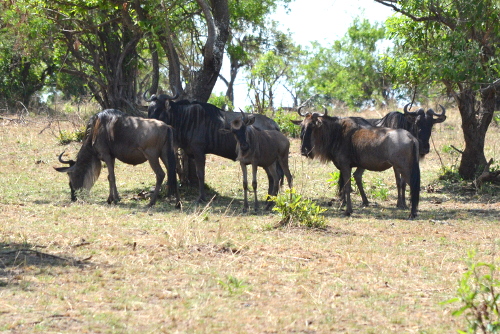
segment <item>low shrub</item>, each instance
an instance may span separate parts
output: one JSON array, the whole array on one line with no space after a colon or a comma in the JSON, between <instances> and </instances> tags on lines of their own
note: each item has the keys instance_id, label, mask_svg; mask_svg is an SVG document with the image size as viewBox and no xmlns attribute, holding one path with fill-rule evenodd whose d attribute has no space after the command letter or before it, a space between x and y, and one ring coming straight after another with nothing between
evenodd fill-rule
<instances>
[{"instance_id":1,"label":"low shrub","mask_svg":"<svg viewBox=\"0 0 500 334\"><path fill-rule=\"evenodd\" d=\"M321 214L327 210L324 209L314 203L309 199L305 199L292 188L277 196L273 196L269 199L275 202L273 209L281 215L281 219L279 225L283 226L296 224L300 226L304 226L310 228L324 228L326 225L324 216Z\"/></svg>"}]
</instances>

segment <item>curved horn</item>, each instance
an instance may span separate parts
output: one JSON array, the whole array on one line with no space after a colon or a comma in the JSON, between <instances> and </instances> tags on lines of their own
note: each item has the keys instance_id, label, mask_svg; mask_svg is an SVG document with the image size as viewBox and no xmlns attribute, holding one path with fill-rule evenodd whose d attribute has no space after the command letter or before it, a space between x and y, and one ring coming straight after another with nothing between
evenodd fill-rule
<instances>
[{"instance_id":1,"label":"curved horn","mask_svg":"<svg viewBox=\"0 0 500 334\"><path fill-rule=\"evenodd\" d=\"M149 99L146 97L146 93L149 91L147 89L143 94L143 98L146 102L150 102L153 101L153 97L155 97L154 93Z\"/></svg>"},{"instance_id":2,"label":"curved horn","mask_svg":"<svg viewBox=\"0 0 500 334\"><path fill-rule=\"evenodd\" d=\"M59 156L58 158L59 162L66 164L71 164L72 162L72 160L68 160L66 161L62 159L62 157L65 152L64 150Z\"/></svg>"},{"instance_id":3,"label":"curved horn","mask_svg":"<svg viewBox=\"0 0 500 334\"><path fill-rule=\"evenodd\" d=\"M324 110L324 114L321 116L327 116L328 115L328 111L326 107L326 106L323 105Z\"/></svg>"},{"instance_id":4,"label":"curved horn","mask_svg":"<svg viewBox=\"0 0 500 334\"><path fill-rule=\"evenodd\" d=\"M429 114L440 117L444 117L445 115L446 110L443 106L439 104L440 108L441 106L442 111L443 112L439 114L437 113L432 109L430 109L428 110Z\"/></svg>"},{"instance_id":5,"label":"curved horn","mask_svg":"<svg viewBox=\"0 0 500 334\"><path fill-rule=\"evenodd\" d=\"M303 117L306 116L306 113L302 114L304 113L301 113L301 109L305 106L304 104L302 105L298 108L298 111L297 111L299 115Z\"/></svg>"},{"instance_id":6,"label":"curved horn","mask_svg":"<svg viewBox=\"0 0 500 334\"><path fill-rule=\"evenodd\" d=\"M415 115L418 113L416 112L412 112L408 111L408 106L412 104L413 103L409 103L405 105L404 108L404 114L408 114Z\"/></svg>"},{"instance_id":7,"label":"curved horn","mask_svg":"<svg viewBox=\"0 0 500 334\"><path fill-rule=\"evenodd\" d=\"M242 116L242 120L244 123L247 119L247 116L246 115L241 108L239 108L240 111Z\"/></svg>"}]
</instances>

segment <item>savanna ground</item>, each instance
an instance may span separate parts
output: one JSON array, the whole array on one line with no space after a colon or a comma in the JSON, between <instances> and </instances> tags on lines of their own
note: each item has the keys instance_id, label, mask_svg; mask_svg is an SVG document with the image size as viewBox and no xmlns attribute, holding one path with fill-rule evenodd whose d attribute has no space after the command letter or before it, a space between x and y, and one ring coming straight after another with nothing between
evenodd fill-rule
<instances>
[{"instance_id":1,"label":"savanna ground","mask_svg":"<svg viewBox=\"0 0 500 334\"><path fill-rule=\"evenodd\" d=\"M274 212L242 213L241 172L238 163L208 155L206 179L215 200L207 206L194 204L196 191L180 188L184 204L182 211L176 210L171 202L163 198L153 209L140 196L154 185L154 175L147 164L133 167L118 163L116 174L122 201L117 205L107 205L108 187L106 169L88 196L73 203L70 198L67 176L54 171L59 153L66 149L66 159L75 157L81 144L60 145L56 138L61 129L74 131L74 124L58 117L5 115L0 121L0 330L14 333L51 332L78 333L363 333L452 333L465 326L465 318L450 315L460 304L441 304L456 295L457 283L466 269L465 260L469 251L476 251L476 260L498 264L500 243L500 199L498 187L490 186L478 191L471 183L438 180L443 165L450 169L457 166L459 154L448 146L463 147L458 112L450 109L447 121L434 127L432 151L421 163L422 187L419 217L412 221L407 220L408 210L395 210L397 195L392 171L380 173L365 172L365 182L373 204L363 209L358 193L352 195L355 213L347 219L336 206L326 206L336 191L327 181L335 170L332 164L325 165L300 157L298 140L292 140L290 163L297 191L325 208L327 228L317 230L295 227L273 228L281 218ZM486 157L500 160L500 129L492 124L487 139ZM259 170L259 193L262 198L268 184ZM364 116L375 117L380 113L366 112ZM389 193L384 200L380 191Z\"/></svg>"}]
</instances>

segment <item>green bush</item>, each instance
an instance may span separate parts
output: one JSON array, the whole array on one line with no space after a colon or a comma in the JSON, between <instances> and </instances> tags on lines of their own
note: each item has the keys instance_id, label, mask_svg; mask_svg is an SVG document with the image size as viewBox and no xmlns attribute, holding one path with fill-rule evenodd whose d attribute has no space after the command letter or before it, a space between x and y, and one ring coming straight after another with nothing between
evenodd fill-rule
<instances>
[{"instance_id":1,"label":"green bush","mask_svg":"<svg viewBox=\"0 0 500 334\"><path fill-rule=\"evenodd\" d=\"M282 132L286 135L290 137L297 138L300 136L300 126L295 125L290 121L295 120L299 117L296 112L287 112L280 109L275 114L274 120L279 126Z\"/></svg>"},{"instance_id":2,"label":"green bush","mask_svg":"<svg viewBox=\"0 0 500 334\"><path fill-rule=\"evenodd\" d=\"M72 142L81 142L83 139L85 135L85 129L84 127L73 131L74 132L64 130L60 130L58 136L57 134L57 139L60 144L64 145L68 144Z\"/></svg>"},{"instance_id":3,"label":"green bush","mask_svg":"<svg viewBox=\"0 0 500 334\"><path fill-rule=\"evenodd\" d=\"M296 192L295 188L292 189L286 190L285 193L277 196L273 196L269 199L275 202L273 209L281 215L281 219L279 223L282 226L296 224L300 226L304 226L310 228L324 228L326 225L324 217L322 214L325 210L308 199L303 199L301 195Z\"/></svg>"},{"instance_id":4,"label":"green bush","mask_svg":"<svg viewBox=\"0 0 500 334\"><path fill-rule=\"evenodd\" d=\"M477 263L473 262L474 256L474 252L469 252L468 269L463 275L459 282L459 286L457 290L457 297L445 301L444 304L457 302L463 304L460 308L454 311L451 315L458 316L465 316L468 324L468 328L458 333L500 333L500 318L499 314L500 300L500 295L498 291L500 287L500 280L495 277L498 273L498 269L495 265L481 262Z\"/></svg>"}]
</instances>

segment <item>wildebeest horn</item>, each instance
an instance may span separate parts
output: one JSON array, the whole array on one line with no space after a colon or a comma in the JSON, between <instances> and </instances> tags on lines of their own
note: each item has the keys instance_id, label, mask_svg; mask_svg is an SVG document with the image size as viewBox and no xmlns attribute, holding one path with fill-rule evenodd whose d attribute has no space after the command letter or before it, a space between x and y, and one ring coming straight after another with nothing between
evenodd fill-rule
<instances>
[{"instance_id":1,"label":"wildebeest horn","mask_svg":"<svg viewBox=\"0 0 500 334\"><path fill-rule=\"evenodd\" d=\"M66 164L70 164L73 162L70 160L66 161L62 159L62 157L65 152L64 150L59 156L58 158L59 162Z\"/></svg>"},{"instance_id":2,"label":"wildebeest horn","mask_svg":"<svg viewBox=\"0 0 500 334\"><path fill-rule=\"evenodd\" d=\"M416 115L418 113L416 112L412 112L408 111L408 106L413 103L409 103L405 105L404 108L404 114Z\"/></svg>"},{"instance_id":3,"label":"wildebeest horn","mask_svg":"<svg viewBox=\"0 0 500 334\"><path fill-rule=\"evenodd\" d=\"M143 94L143 98L146 102L150 102L153 101L153 97L157 97L156 96L154 93L149 99L146 97L146 93L149 91L147 89Z\"/></svg>"},{"instance_id":4,"label":"wildebeest horn","mask_svg":"<svg viewBox=\"0 0 500 334\"><path fill-rule=\"evenodd\" d=\"M323 105L324 110L324 114L321 116L327 116L328 112L328 111L326 107L326 106Z\"/></svg>"},{"instance_id":5,"label":"wildebeest horn","mask_svg":"<svg viewBox=\"0 0 500 334\"><path fill-rule=\"evenodd\" d=\"M298 108L298 114L303 117L307 115L305 113L303 114L301 113L301 109L305 106L304 104L302 105Z\"/></svg>"},{"instance_id":6,"label":"wildebeest horn","mask_svg":"<svg viewBox=\"0 0 500 334\"><path fill-rule=\"evenodd\" d=\"M440 108L441 106L442 112L441 114L436 113L433 109L429 109L429 114L440 117L444 117L445 115L446 110L445 109L442 105L439 104Z\"/></svg>"},{"instance_id":7,"label":"wildebeest horn","mask_svg":"<svg viewBox=\"0 0 500 334\"><path fill-rule=\"evenodd\" d=\"M242 120L244 123L247 119L246 115L240 107L239 109L242 115Z\"/></svg>"}]
</instances>

